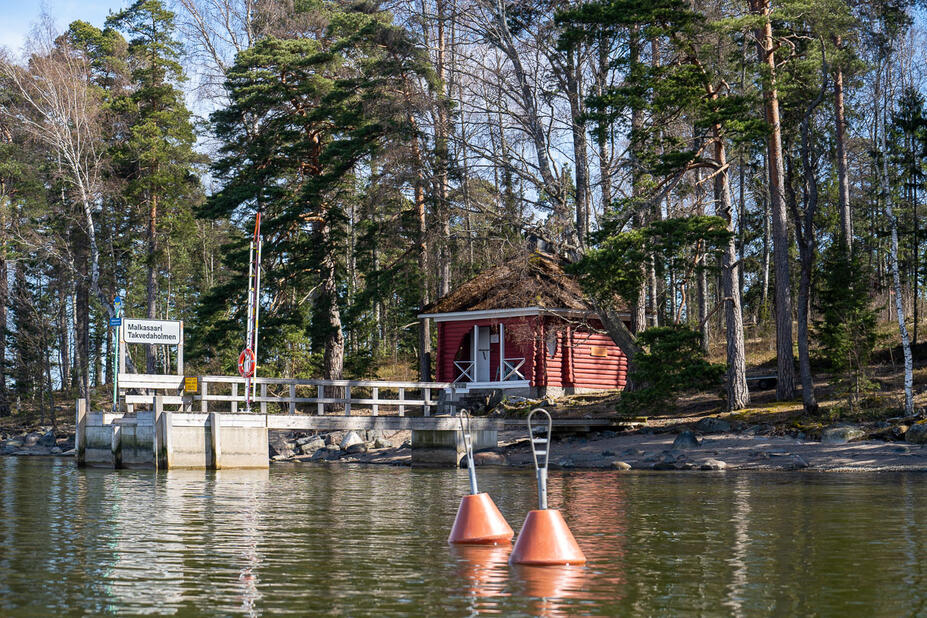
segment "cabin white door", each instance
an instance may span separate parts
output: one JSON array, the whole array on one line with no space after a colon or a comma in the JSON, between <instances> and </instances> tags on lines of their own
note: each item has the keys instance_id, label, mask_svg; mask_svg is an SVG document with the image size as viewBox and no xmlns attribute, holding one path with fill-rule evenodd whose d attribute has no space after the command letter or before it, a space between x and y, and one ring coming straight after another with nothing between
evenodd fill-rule
<instances>
[{"instance_id":1,"label":"cabin white door","mask_svg":"<svg viewBox=\"0 0 927 618\"><path fill-rule=\"evenodd\" d=\"M479 326L475 327L476 332L477 330L475 356L476 366L476 382L487 382L491 380L490 365L490 356L491 334L489 326Z\"/></svg>"}]
</instances>

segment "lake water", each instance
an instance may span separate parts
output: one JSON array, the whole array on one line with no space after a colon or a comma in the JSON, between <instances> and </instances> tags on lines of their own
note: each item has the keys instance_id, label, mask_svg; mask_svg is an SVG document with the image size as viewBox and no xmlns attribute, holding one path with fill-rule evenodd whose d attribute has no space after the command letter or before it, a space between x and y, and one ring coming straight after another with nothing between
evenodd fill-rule
<instances>
[{"instance_id":1,"label":"lake water","mask_svg":"<svg viewBox=\"0 0 927 618\"><path fill-rule=\"evenodd\" d=\"M508 548L451 548L445 542L460 499L468 487L466 471L352 466L274 466L270 471L135 471L77 470L72 460L0 457L0 615L172 614L177 615L468 615L496 613L506 615L925 615L925 526L927 518L927 475L891 474L550 472L550 503L561 510L589 560L587 568L528 568L507 566ZM532 470L480 470L481 489L489 491L516 532L536 499Z\"/></svg>"}]
</instances>

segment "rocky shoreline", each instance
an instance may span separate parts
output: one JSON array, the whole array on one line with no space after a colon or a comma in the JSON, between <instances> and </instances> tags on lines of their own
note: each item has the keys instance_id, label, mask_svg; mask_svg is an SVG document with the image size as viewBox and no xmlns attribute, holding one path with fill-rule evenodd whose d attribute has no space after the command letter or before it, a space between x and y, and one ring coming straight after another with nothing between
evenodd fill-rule
<instances>
[{"instance_id":1,"label":"rocky shoreline","mask_svg":"<svg viewBox=\"0 0 927 618\"><path fill-rule=\"evenodd\" d=\"M736 426L716 417L705 417L695 424L670 427L647 427L625 432L607 431L557 436L553 439L550 469L606 469L618 471L818 470L823 471L927 471L927 423L896 424L885 427L843 424L825 428L812 438L797 430L783 436L781 430L771 426ZM315 433L271 431L269 438L269 458L273 464L366 464L411 465L410 432L369 430ZM0 434L0 456L74 456L74 432L55 433L49 426ZM500 447L474 453L475 466L532 466L531 451L524 432L500 432Z\"/></svg>"}]
</instances>

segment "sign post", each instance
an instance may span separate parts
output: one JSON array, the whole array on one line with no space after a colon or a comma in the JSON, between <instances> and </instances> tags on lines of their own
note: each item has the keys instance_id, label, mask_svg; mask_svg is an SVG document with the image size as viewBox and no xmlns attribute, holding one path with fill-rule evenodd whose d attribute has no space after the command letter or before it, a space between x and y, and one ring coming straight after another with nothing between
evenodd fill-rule
<instances>
[{"instance_id":1,"label":"sign post","mask_svg":"<svg viewBox=\"0 0 927 618\"><path fill-rule=\"evenodd\" d=\"M113 399L112 412L116 413L118 409L118 378L120 369L119 365L120 353L120 336L122 320L121 316L122 302L121 297L117 295L114 299L113 304L115 316L110 319L110 327L115 328L114 339L113 372L114 376L113 385Z\"/></svg>"}]
</instances>

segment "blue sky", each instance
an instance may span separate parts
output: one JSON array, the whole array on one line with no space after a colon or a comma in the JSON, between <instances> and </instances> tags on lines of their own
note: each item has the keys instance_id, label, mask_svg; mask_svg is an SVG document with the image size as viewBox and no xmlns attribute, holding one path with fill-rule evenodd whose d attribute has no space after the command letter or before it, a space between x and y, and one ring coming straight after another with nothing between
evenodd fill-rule
<instances>
[{"instance_id":1,"label":"blue sky","mask_svg":"<svg viewBox=\"0 0 927 618\"><path fill-rule=\"evenodd\" d=\"M58 27L63 30L71 21L81 19L101 27L109 12L118 10L129 4L128 0L0 0L0 46L6 47L16 55L20 54L22 46L32 26L38 19L43 7L46 7Z\"/></svg>"}]
</instances>

